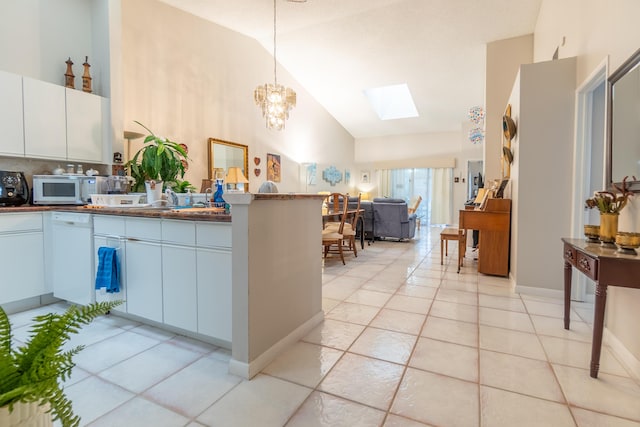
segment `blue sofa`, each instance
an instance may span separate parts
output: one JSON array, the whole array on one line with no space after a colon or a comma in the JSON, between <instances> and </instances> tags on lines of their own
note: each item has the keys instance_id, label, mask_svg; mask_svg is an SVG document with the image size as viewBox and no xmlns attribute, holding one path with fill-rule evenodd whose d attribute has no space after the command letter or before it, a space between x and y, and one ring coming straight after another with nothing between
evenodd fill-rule
<instances>
[{"instance_id":1,"label":"blue sofa","mask_svg":"<svg viewBox=\"0 0 640 427\"><path fill-rule=\"evenodd\" d=\"M374 198L372 203L373 223L372 225L374 238L392 238L401 240L406 239L410 239L415 236L416 220L416 213L409 215L407 203L404 199L380 198ZM367 228L366 217L365 217L365 232Z\"/></svg>"}]
</instances>

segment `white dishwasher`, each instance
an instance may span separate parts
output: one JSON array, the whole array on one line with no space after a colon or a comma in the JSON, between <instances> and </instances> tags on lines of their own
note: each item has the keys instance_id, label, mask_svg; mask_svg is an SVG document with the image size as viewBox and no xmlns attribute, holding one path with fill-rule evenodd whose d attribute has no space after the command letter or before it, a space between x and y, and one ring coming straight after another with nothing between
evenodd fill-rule
<instances>
[{"instance_id":1,"label":"white dishwasher","mask_svg":"<svg viewBox=\"0 0 640 427\"><path fill-rule=\"evenodd\" d=\"M52 238L51 244L52 250L52 262L51 266L53 290L54 296L77 304L87 305L95 301L95 285L93 247L93 226L91 214L72 212L52 212L51 222Z\"/></svg>"}]
</instances>

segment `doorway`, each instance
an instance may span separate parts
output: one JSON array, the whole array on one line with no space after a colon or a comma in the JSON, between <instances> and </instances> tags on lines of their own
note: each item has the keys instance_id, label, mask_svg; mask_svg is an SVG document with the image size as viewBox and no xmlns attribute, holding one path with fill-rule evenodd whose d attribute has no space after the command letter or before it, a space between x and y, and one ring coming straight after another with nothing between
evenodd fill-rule
<instances>
[{"instance_id":1,"label":"doorway","mask_svg":"<svg viewBox=\"0 0 640 427\"><path fill-rule=\"evenodd\" d=\"M606 77L608 73L607 60L604 60L592 74L577 90L576 142L574 164L574 182L572 218L572 236L583 238L583 225L588 224L599 224L598 212L585 208L584 201L593 195L594 191L598 191L604 188L605 151L606 137L606 98L607 94ZM572 287L572 299L579 301L593 301L595 284L584 276L575 274L577 285Z\"/></svg>"}]
</instances>

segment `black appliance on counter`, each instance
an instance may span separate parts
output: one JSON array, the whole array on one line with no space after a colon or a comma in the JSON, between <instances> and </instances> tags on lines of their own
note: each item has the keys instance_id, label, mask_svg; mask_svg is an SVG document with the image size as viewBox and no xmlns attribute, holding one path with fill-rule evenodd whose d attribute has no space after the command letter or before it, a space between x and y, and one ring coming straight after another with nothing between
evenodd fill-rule
<instances>
[{"instance_id":1,"label":"black appliance on counter","mask_svg":"<svg viewBox=\"0 0 640 427\"><path fill-rule=\"evenodd\" d=\"M7 171L0 170L0 206L19 206L29 202L29 187L23 172Z\"/></svg>"}]
</instances>

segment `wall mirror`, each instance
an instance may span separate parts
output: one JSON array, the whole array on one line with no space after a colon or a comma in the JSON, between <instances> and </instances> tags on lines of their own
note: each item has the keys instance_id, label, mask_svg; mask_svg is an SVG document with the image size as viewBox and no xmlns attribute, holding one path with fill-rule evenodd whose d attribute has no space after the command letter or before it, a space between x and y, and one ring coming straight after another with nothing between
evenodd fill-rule
<instances>
[{"instance_id":1,"label":"wall mirror","mask_svg":"<svg viewBox=\"0 0 640 427\"><path fill-rule=\"evenodd\" d=\"M216 175L224 177L229 167L240 167L248 180L248 146L240 144L213 138L208 138L209 147L208 154L208 169L209 179L216 179ZM248 184L244 184L245 192L248 192Z\"/></svg>"},{"instance_id":2,"label":"wall mirror","mask_svg":"<svg viewBox=\"0 0 640 427\"><path fill-rule=\"evenodd\" d=\"M640 50L638 50L609 77L607 140L606 171L607 186L611 187L612 183L620 183L627 175L630 182L630 189L640 193ZM634 181L633 176L639 179Z\"/></svg>"}]
</instances>

